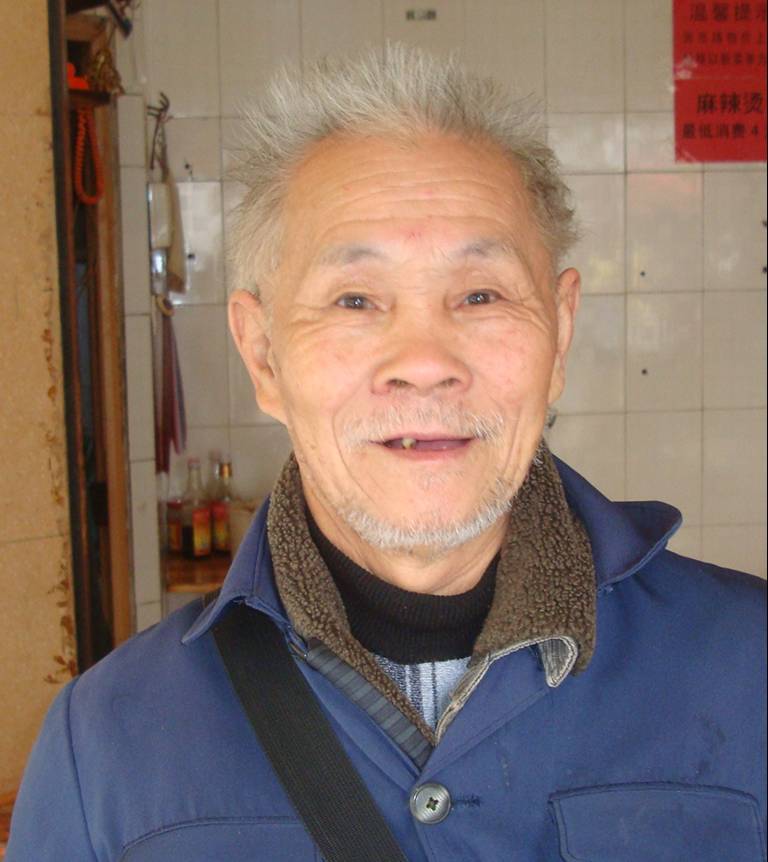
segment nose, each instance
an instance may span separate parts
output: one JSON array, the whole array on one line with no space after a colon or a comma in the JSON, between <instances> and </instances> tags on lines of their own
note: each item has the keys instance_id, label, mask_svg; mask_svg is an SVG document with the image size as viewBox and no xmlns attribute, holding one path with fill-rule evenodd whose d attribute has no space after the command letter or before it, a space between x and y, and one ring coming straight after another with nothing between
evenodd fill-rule
<instances>
[{"instance_id":1,"label":"nose","mask_svg":"<svg viewBox=\"0 0 768 862\"><path fill-rule=\"evenodd\" d=\"M426 395L442 393L460 394L470 388L471 374L469 367L459 354L455 332L433 325L419 327L411 327L392 338L385 348L385 358L376 370L373 382L374 394L383 395L409 391L413 394Z\"/></svg>"}]
</instances>

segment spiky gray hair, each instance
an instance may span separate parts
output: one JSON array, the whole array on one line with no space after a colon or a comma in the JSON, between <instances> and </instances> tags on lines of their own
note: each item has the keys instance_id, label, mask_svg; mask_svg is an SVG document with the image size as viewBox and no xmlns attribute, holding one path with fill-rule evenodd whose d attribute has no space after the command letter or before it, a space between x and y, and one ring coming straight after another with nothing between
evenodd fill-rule
<instances>
[{"instance_id":1,"label":"spiky gray hair","mask_svg":"<svg viewBox=\"0 0 768 862\"><path fill-rule=\"evenodd\" d=\"M282 206L292 172L315 143L333 135L379 135L410 138L421 133L434 132L493 142L515 161L530 194L541 235L555 268L577 237L568 189L560 177L557 158L544 141L538 118L528 99L515 100L499 82L471 74L456 58L442 59L402 44L387 44L385 51L373 48L353 59L323 59L304 72L287 67L274 77L263 100L244 113L243 145L232 177L245 187L245 195L232 217L229 250L235 286L260 294L260 288L279 265Z\"/></svg>"}]
</instances>

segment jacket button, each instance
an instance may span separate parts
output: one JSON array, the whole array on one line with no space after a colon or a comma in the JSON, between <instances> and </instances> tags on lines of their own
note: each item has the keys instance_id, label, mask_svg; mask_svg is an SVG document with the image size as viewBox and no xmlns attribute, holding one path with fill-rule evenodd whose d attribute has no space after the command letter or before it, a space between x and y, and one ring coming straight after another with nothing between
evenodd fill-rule
<instances>
[{"instance_id":1,"label":"jacket button","mask_svg":"<svg viewBox=\"0 0 768 862\"><path fill-rule=\"evenodd\" d=\"M429 825L439 823L447 817L451 808L451 800L449 792L443 785L436 783L427 783L415 788L411 794L409 806L412 814L419 822Z\"/></svg>"}]
</instances>

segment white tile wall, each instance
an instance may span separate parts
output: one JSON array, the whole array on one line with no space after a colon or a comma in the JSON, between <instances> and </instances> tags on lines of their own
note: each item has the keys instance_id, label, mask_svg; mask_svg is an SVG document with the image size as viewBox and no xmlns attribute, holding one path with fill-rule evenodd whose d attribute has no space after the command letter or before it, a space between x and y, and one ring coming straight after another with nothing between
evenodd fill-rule
<instances>
[{"instance_id":1,"label":"white tile wall","mask_svg":"<svg viewBox=\"0 0 768 862\"><path fill-rule=\"evenodd\" d=\"M710 410L704 412L703 431L703 490L702 521L706 525L766 524L766 409L758 410Z\"/></svg>"},{"instance_id":2,"label":"white tile wall","mask_svg":"<svg viewBox=\"0 0 768 862\"><path fill-rule=\"evenodd\" d=\"M766 290L766 171L730 171L708 172L704 174L704 286L706 290Z\"/></svg>"},{"instance_id":3,"label":"white tile wall","mask_svg":"<svg viewBox=\"0 0 768 862\"><path fill-rule=\"evenodd\" d=\"M227 334L226 306L218 305L203 305L175 306L174 327L177 340L184 390L187 421L189 426L220 426L228 413L227 356Z\"/></svg>"},{"instance_id":4,"label":"white tile wall","mask_svg":"<svg viewBox=\"0 0 768 862\"><path fill-rule=\"evenodd\" d=\"M245 151L246 142L243 121L236 117L221 117L222 176L225 181L229 179L229 172L239 164L239 159Z\"/></svg>"},{"instance_id":5,"label":"white tile wall","mask_svg":"<svg viewBox=\"0 0 768 862\"><path fill-rule=\"evenodd\" d=\"M415 3L411 0L384 0L384 35L386 40L404 42L421 46L437 53L463 52L464 44L464 12L462 0L432 0L428 3ZM418 12L432 9L436 14L434 19L408 19L407 13L412 10Z\"/></svg>"},{"instance_id":6,"label":"white tile wall","mask_svg":"<svg viewBox=\"0 0 768 862\"><path fill-rule=\"evenodd\" d=\"M125 335L129 456L131 461L145 461L154 458L154 425L152 343L151 324L149 315L132 315L125 318Z\"/></svg>"},{"instance_id":7,"label":"white tile wall","mask_svg":"<svg viewBox=\"0 0 768 862\"><path fill-rule=\"evenodd\" d=\"M133 26L131 34L128 38L124 37L116 30L114 40L114 53L116 65L121 77L121 82L125 93L145 97L148 84L147 63L147 34L145 24L145 4L139 4L134 8L132 20ZM122 158L121 153L121 163L125 163Z\"/></svg>"},{"instance_id":8,"label":"white tile wall","mask_svg":"<svg viewBox=\"0 0 768 862\"><path fill-rule=\"evenodd\" d=\"M226 179L238 141L237 105L258 97L275 66L399 38L440 52L459 51L469 64L504 81L521 95L529 94L548 112L549 138L567 174L585 234L568 261L582 271L583 295L565 391L550 438L551 447L610 495L667 499L682 508L687 521L669 545L678 552L765 573L765 165L756 164L677 164L674 160L671 73L671 0L443 0L422 4L395 0L199 0L192 16L184 0L145 0L137 12L135 38L118 47L118 62L133 99L121 105L125 294L126 312L140 317L127 324L132 446L149 464L153 443L144 432L151 381L139 344L145 344L149 308L146 251L146 212L137 128L143 123L140 100L154 100L160 87L170 95L174 117L168 128L171 162L182 189L188 246L195 255L188 294L181 298L175 319L189 410L189 453L205 458L212 447L231 450L237 484L247 494L265 494L290 447L286 432L257 409L250 382L225 330L227 212L239 201L242 189ZM153 621L160 607L140 592L139 622ZM186 459L173 457L171 484L183 485ZM435 20L407 20L408 9L435 9Z\"/></svg>"},{"instance_id":9,"label":"white tile wall","mask_svg":"<svg viewBox=\"0 0 768 862\"><path fill-rule=\"evenodd\" d=\"M704 559L725 567L748 572L766 578L766 525L744 525L710 526L702 528L702 548L701 553Z\"/></svg>"},{"instance_id":10,"label":"white tile wall","mask_svg":"<svg viewBox=\"0 0 768 862\"><path fill-rule=\"evenodd\" d=\"M701 517L701 441L702 435L700 411L684 412L648 412L627 414L627 496L634 500L658 499L672 504L681 510L686 525L698 525Z\"/></svg>"},{"instance_id":11,"label":"white tile wall","mask_svg":"<svg viewBox=\"0 0 768 862\"><path fill-rule=\"evenodd\" d=\"M680 555L696 559L702 559L702 527L689 527L683 524L672 537L667 546L670 550Z\"/></svg>"},{"instance_id":12,"label":"white tile wall","mask_svg":"<svg viewBox=\"0 0 768 862\"><path fill-rule=\"evenodd\" d=\"M557 405L560 411L576 413L615 412L624 411L625 400L625 296L607 296L584 296L578 313L575 333L567 368L567 382L565 391Z\"/></svg>"},{"instance_id":13,"label":"white tile wall","mask_svg":"<svg viewBox=\"0 0 768 862\"><path fill-rule=\"evenodd\" d=\"M632 411L653 410L694 409L701 408L701 293L669 293L665 294L640 294L627 297L627 408Z\"/></svg>"},{"instance_id":14,"label":"white tile wall","mask_svg":"<svg viewBox=\"0 0 768 862\"><path fill-rule=\"evenodd\" d=\"M384 24L383 15L383 0L304 0L301 9L301 45L302 61L306 64L325 56L342 54L371 46L382 46Z\"/></svg>"},{"instance_id":15,"label":"white tile wall","mask_svg":"<svg viewBox=\"0 0 768 862\"><path fill-rule=\"evenodd\" d=\"M116 56L126 94L118 100L118 156L120 167L121 264L119 274L123 294L128 446L129 467L131 559L135 618L139 630L159 620L161 587L155 469L152 338L147 201L147 138L145 109L147 85L143 9L138 9L134 19L134 34L130 42L116 35Z\"/></svg>"},{"instance_id":16,"label":"white tile wall","mask_svg":"<svg viewBox=\"0 0 768 862\"><path fill-rule=\"evenodd\" d=\"M624 0L625 30L626 37L625 52L625 86L627 111L671 111L673 106L672 45L672 0Z\"/></svg>"},{"instance_id":17,"label":"white tile wall","mask_svg":"<svg viewBox=\"0 0 768 862\"><path fill-rule=\"evenodd\" d=\"M139 95L125 95L117 100L118 142L121 166L132 166L144 169L146 164L146 151L147 147L145 106L143 97Z\"/></svg>"},{"instance_id":18,"label":"white tile wall","mask_svg":"<svg viewBox=\"0 0 768 862\"><path fill-rule=\"evenodd\" d=\"M548 129L548 141L558 156L564 171L569 172L602 173L623 172L625 162L625 131L623 114L598 113L565 114L551 113L547 117Z\"/></svg>"},{"instance_id":19,"label":"white tile wall","mask_svg":"<svg viewBox=\"0 0 768 862\"><path fill-rule=\"evenodd\" d=\"M245 192L245 187L238 182L226 181L222 183L222 220L225 233L225 237L229 236L229 228L236 208L241 202ZM235 288L234 279L231 269L231 263L229 255L225 247L224 261L225 283L225 290L228 295Z\"/></svg>"},{"instance_id":20,"label":"white tile wall","mask_svg":"<svg viewBox=\"0 0 768 862\"><path fill-rule=\"evenodd\" d=\"M582 233L580 241L570 254L568 263L578 269L582 277L582 294L624 293L625 275L625 187L624 177L619 174L576 174L565 176L565 180L571 190Z\"/></svg>"},{"instance_id":21,"label":"white tile wall","mask_svg":"<svg viewBox=\"0 0 768 862\"><path fill-rule=\"evenodd\" d=\"M146 169L138 167L120 167L120 200L122 235L122 269L124 310L126 315L139 314L148 314L150 309L149 233L146 190L147 186Z\"/></svg>"},{"instance_id":22,"label":"white tile wall","mask_svg":"<svg viewBox=\"0 0 768 862\"><path fill-rule=\"evenodd\" d=\"M148 85L148 100L155 103L162 91L170 98L172 114L176 117L210 117L219 115L219 56L217 38L217 0L195 0L193 13L187 0L156 0L145 3L144 18L146 38Z\"/></svg>"},{"instance_id":23,"label":"white tile wall","mask_svg":"<svg viewBox=\"0 0 768 862\"><path fill-rule=\"evenodd\" d=\"M546 0L546 78L548 111L561 113L586 112L615 112L624 110L624 60L623 5L615 0Z\"/></svg>"},{"instance_id":24,"label":"white tile wall","mask_svg":"<svg viewBox=\"0 0 768 862\"><path fill-rule=\"evenodd\" d=\"M530 97L543 108L546 99L545 78L545 31L544 0L465 0L465 58L468 64L482 73L502 82L521 97ZM504 39L497 38L500 31L506 35Z\"/></svg>"},{"instance_id":25,"label":"white tile wall","mask_svg":"<svg viewBox=\"0 0 768 862\"><path fill-rule=\"evenodd\" d=\"M221 176L221 147L220 121L218 117L200 119L196 118L174 118L166 125L166 135L170 168L177 183L210 180L219 180Z\"/></svg>"},{"instance_id":26,"label":"white tile wall","mask_svg":"<svg viewBox=\"0 0 768 862\"><path fill-rule=\"evenodd\" d=\"M268 495L282 467L291 451L291 445L286 429L277 423L267 425L231 427L230 432L233 469L237 474L235 480L242 493L250 497L262 499Z\"/></svg>"},{"instance_id":27,"label":"white tile wall","mask_svg":"<svg viewBox=\"0 0 768 862\"><path fill-rule=\"evenodd\" d=\"M703 400L705 408L764 407L766 402L766 292L727 291L707 293L703 295Z\"/></svg>"},{"instance_id":28,"label":"white tile wall","mask_svg":"<svg viewBox=\"0 0 768 862\"><path fill-rule=\"evenodd\" d=\"M180 304L219 303L224 301L226 296L224 278L222 202L222 190L220 182L189 182L178 184L179 197L184 235L184 243L186 259L186 291L182 294L174 294L173 301Z\"/></svg>"},{"instance_id":29,"label":"white tile wall","mask_svg":"<svg viewBox=\"0 0 768 862\"><path fill-rule=\"evenodd\" d=\"M155 464L154 460L132 462L130 468L131 494L131 515L133 527L132 542L132 554L134 578L134 594L137 605L161 601L162 590L158 576L159 566L159 547L158 508L155 473Z\"/></svg>"},{"instance_id":30,"label":"white tile wall","mask_svg":"<svg viewBox=\"0 0 768 862\"><path fill-rule=\"evenodd\" d=\"M623 499L626 495L626 460L625 417L623 413L610 414L576 415L558 414L554 424L547 434L548 444L553 452L585 476L610 499ZM595 441L599 441L599 446L595 445Z\"/></svg>"},{"instance_id":31,"label":"white tile wall","mask_svg":"<svg viewBox=\"0 0 768 862\"><path fill-rule=\"evenodd\" d=\"M675 161L674 128L674 115L672 111L660 112L627 113L626 118L627 167L629 172L640 172L647 171L702 172L702 166L698 163L683 163Z\"/></svg>"},{"instance_id":32,"label":"white tile wall","mask_svg":"<svg viewBox=\"0 0 768 862\"><path fill-rule=\"evenodd\" d=\"M629 291L689 291L702 290L702 175L687 173L638 173L627 176L627 283Z\"/></svg>"},{"instance_id":33,"label":"white tile wall","mask_svg":"<svg viewBox=\"0 0 768 862\"><path fill-rule=\"evenodd\" d=\"M269 424L274 421L271 417L261 411L256 402L254 388L246 368L231 338L229 338L227 348L230 395L229 410L229 421L231 425L260 425Z\"/></svg>"},{"instance_id":34,"label":"white tile wall","mask_svg":"<svg viewBox=\"0 0 768 862\"><path fill-rule=\"evenodd\" d=\"M298 63L300 59L300 0L219 0L219 56L221 83L221 115L234 117L251 100L258 97L273 70L282 63ZM209 41L213 41L212 33L209 33Z\"/></svg>"}]
</instances>

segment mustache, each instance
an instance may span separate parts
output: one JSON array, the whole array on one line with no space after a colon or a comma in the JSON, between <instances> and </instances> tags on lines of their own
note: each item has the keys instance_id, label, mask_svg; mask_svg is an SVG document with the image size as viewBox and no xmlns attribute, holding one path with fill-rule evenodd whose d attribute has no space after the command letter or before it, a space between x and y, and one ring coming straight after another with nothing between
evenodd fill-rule
<instances>
[{"instance_id":1,"label":"mustache","mask_svg":"<svg viewBox=\"0 0 768 862\"><path fill-rule=\"evenodd\" d=\"M343 426L340 436L351 450L373 442L383 442L420 429L431 431L438 429L453 437L474 438L493 442L501 437L506 424L503 415L499 413L480 414L455 405L432 405L410 407L392 406L376 412L367 417L350 421Z\"/></svg>"}]
</instances>

